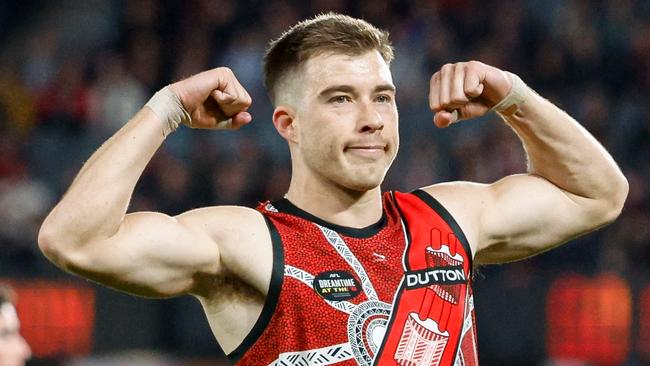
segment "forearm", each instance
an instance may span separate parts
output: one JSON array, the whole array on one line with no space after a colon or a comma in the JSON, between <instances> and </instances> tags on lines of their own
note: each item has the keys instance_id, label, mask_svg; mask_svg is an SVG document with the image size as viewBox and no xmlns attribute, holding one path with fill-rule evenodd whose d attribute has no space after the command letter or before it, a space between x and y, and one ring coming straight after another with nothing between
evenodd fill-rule
<instances>
[{"instance_id":1,"label":"forearm","mask_svg":"<svg viewBox=\"0 0 650 366\"><path fill-rule=\"evenodd\" d=\"M627 181L611 156L592 135L569 115L529 89L525 101L514 115L504 117L506 123L512 127L520 138L528 155L529 173L543 177L568 193L581 197L609 203L622 204L627 194Z\"/></svg>"},{"instance_id":2,"label":"forearm","mask_svg":"<svg viewBox=\"0 0 650 366\"><path fill-rule=\"evenodd\" d=\"M134 188L145 167L164 140L159 119L149 108L143 108L124 126L98 149L84 165L62 199L49 214L42 226L39 236L39 244L48 246L54 240L60 245L71 247L78 246L91 241L109 237L116 233L125 215Z\"/></svg>"}]
</instances>

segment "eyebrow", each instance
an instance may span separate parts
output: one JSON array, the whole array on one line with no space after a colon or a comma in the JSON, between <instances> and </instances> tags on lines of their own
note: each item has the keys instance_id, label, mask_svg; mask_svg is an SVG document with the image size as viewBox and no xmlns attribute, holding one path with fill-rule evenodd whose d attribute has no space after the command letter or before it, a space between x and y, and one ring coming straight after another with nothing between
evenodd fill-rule
<instances>
[{"instance_id":1,"label":"eyebrow","mask_svg":"<svg viewBox=\"0 0 650 366\"><path fill-rule=\"evenodd\" d=\"M335 85L326 88L319 93L319 96L325 96L335 92L341 92L353 94L356 94L356 91L354 87L349 85ZM391 84L382 84L376 86L372 92L375 93L385 91L395 92L395 86Z\"/></svg>"},{"instance_id":2,"label":"eyebrow","mask_svg":"<svg viewBox=\"0 0 650 366\"><path fill-rule=\"evenodd\" d=\"M375 94L377 92L386 91L395 92L396 90L395 86L391 84L383 84L376 86L374 90Z\"/></svg>"}]
</instances>

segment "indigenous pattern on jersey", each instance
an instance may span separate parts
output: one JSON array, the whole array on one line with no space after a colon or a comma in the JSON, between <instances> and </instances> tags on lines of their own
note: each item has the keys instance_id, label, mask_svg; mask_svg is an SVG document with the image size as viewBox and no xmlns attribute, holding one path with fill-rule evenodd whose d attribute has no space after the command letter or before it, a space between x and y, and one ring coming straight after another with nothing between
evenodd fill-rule
<instances>
[{"instance_id":1,"label":"indigenous pattern on jersey","mask_svg":"<svg viewBox=\"0 0 650 366\"><path fill-rule=\"evenodd\" d=\"M262 313L251 331L239 347L228 356L235 365L330 365L473 366L478 364L471 279L472 257L466 238L453 218L436 200L422 190L410 193L388 192L383 195L384 212L380 221L366 228L356 229L328 223L298 208L287 200L261 204L258 208L266 218L273 242L274 261L271 282Z\"/></svg>"}]
</instances>

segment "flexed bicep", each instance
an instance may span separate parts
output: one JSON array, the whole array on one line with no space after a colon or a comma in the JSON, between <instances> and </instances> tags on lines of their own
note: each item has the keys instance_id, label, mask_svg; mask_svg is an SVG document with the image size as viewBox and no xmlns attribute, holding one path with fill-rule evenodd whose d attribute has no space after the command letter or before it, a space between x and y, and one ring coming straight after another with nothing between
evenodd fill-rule
<instances>
[{"instance_id":1,"label":"flexed bicep","mask_svg":"<svg viewBox=\"0 0 650 366\"><path fill-rule=\"evenodd\" d=\"M592 199L578 196L560 188L542 177L529 174L521 174L506 177L484 188L485 205L480 219L479 230L481 234L476 257L478 263L502 263L526 258L551 249L571 239L596 229L609 221L607 217L595 217L592 206L600 203Z\"/></svg>"},{"instance_id":2,"label":"flexed bicep","mask_svg":"<svg viewBox=\"0 0 650 366\"><path fill-rule=\"evenodd\" d=\"M608 223L614 217L598 215L601 210L593 207L601 203L597 200L578 196L560 188L542 177L530 174L510 175L492 184L465 182L452 182L433 185L422 189L436 198L447 208L459 224L467 237L473 253L476 264L502 263L519 260L544 252L578 236L584 234Z\"/></svg>"},{"instance_id":3,"label":"flexed bicep","mask_svg":"<svg viewBox=\"0 0 650 366\"><path fill-rule=\"evenodd\" d=\"M95 281L122 291L146 297L168 297L190 292L196 284L197 277L204 275L218 275L221 270L218 245L210 236L192 226L185 217L171 217L160 213L148 212L127 214L116 234L108 238L89 243L73 253L66 253L68 257L64 261L66 269Z\"/></svg>"}]
</instances>

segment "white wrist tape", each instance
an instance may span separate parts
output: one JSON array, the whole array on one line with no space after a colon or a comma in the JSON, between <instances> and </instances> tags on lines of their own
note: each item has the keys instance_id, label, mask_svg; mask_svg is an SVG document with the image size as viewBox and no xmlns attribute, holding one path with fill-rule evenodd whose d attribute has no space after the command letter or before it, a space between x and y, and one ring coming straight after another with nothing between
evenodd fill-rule
<instances>
[{"instance_id":1,"label":"white wrist tape","mask_svg":"<svg viewBox=\"0 0 650 366\"><path fill-rule=\"evenodd\" d=\"M173 92L169 86L166 86L155 94L145 105L145 106L150 108L160 119L163 136L166 136L175 131L180 124L191 125L191 118L189 114L185 109L179 97Z\"/></svg>"},{"instance_id":2,"label":"white wrist tape","mask_svg":"<svg viewBox=\"0 0 650 366\"><path fill-rule=\"evenodd\" d=\"M527 85L516 75L506 71L507 76L512 80L512 86L510 92L498 103L491 109L502 115L507 116L511 116L516 113L525 102L529 91Z\"/></svg>"}]
</instances>

